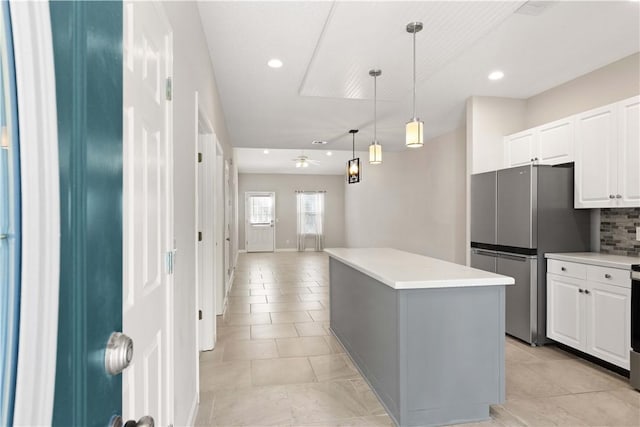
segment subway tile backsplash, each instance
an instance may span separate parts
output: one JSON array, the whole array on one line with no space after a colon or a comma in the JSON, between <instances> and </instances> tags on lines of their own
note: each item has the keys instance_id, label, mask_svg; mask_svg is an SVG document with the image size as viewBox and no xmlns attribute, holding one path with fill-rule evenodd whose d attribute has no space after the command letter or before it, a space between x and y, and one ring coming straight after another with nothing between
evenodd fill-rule
<instances>
[{"instance_id":1,"label":"subway tile backsplash","mask_svg":"<svg viewBox=\"0 0 640 427\"><path fill-rule=\"evenodd\" d=\"M600 252L621 255L640 256L640 241L636 240L636 227L640 227L640 208L613 208L611 209L601 209L600 218Z\"/></svg>"}]
</instances>

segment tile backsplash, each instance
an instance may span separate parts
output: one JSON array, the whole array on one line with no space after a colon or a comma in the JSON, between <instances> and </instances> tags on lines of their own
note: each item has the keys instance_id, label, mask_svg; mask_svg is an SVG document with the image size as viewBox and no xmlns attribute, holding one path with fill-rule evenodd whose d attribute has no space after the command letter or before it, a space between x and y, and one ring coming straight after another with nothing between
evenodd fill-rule
<instances>
[{"instance_id":1,"label":"tile backsplash","mask_svg":"<svg viewBox=\"0 0 640 427\"><path fill-rule=\"evenodd\" d=\"M636 227L640 227L640 208L614 208L610 209L601 209L600 218L600 252L621 255L625 255L640 256L640 241L636 240Z\"/></svg>"}]
</instances>

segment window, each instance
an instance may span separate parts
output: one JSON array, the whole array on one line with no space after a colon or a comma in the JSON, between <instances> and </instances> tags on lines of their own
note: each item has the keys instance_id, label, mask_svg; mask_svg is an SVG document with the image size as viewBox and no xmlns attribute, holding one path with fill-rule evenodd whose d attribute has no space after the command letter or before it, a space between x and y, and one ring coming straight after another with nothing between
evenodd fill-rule
<instances>
[{"instance_id":1,"label":"window","mask_svg":"<svg viewBox=\"0 0 640 427\"><path fill-rule=\"evenodd\" d=\"M302 194L302 209L301 216L302 214L303 232L305 234L322 234L322 222L320 219L319 200L318 194Z\"/></svg>"},{"instance_id":2,"label":"window","mask_svg":"<svg viewBox=\"0 0 640 427\"><path fill-rule=\"evenodd\" d=\"M323 234L323 221L322 221L324 198L324 193L299 193L298 209L298 213L300 224L300 233L307 235L319 235Z\"/></svg>"},{"instance_id":3,"label":"window","mask_svg":"<svg viewBox=\"0 0 640 427\"><path fill-rule=\"evenodd\" d=\"M250 196L249 200L250 204L250 212L249 220L250 224L270 224L273 220L273 200L271 196Z\"/></svg>"}]
</instances>

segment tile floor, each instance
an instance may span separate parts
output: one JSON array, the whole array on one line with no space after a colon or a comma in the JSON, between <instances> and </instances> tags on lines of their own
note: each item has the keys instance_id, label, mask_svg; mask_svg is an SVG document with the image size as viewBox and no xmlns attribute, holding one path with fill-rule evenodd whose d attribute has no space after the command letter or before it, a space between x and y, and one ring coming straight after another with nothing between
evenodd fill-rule
<instances>
[{"instance_id":1,"label":"tile floor","mask_svg":"<svg viewBox=\"0 0 640 427\"><path fill-rule=\"evenodd\" d=\"M328 262L326 254L283 252L264 254L241 254L239 260L225 316L218 321L218 342L214 351L201 353L200 372L201 401L196 426L257 426L270 425L295 426L384 426L393 424L382 406L329 331ZM464 426L640 426L640 393L630 388L626 379L551 346L534 348L512 339L506 338L506 403L491 407L491 420Z\"/></svg>"}]
</instances>

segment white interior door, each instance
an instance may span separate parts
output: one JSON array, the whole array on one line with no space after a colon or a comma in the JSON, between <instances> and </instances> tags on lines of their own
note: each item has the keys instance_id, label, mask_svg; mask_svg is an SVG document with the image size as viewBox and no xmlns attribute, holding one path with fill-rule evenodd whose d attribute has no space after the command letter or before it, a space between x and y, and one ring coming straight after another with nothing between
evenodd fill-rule
<instances>
[{"instance_id":1,"label":"white interior door","mask_svg":"<svg viewBox=\"0 0 640 427\"><path fill-rule=\"evenodd\" d=\"M214 235L215 243L214 275L214 280L216 292L216 314L222 315L223 313L226 296L225 289L224 250L224 160L223 151L218 141L216 141L215 173L214 202L214 223L215 231Z\"/></svg>"},{"instance_id":2,"label":"white interior door","mask_svg":"<svg viewBox=\"0 0 640 427\"><path fill-rule=\"evenodd\" d=\"M173 411L172 378L172 338L171 334L173 251L172 120L171 103L166 93L167 82L172 70L172 30L160 3L126 1L124 11L124 172L123 219L124 223L123 304L123 329L134 341L133 362L123 373L123 419L138 419L145 415L153 416L156 425L172 424Z\"/></svg>"},{"instance_id":3,"label":"white interior door","mask_svg":"<svg viewBox=\"0 0 640 427\"><path fill-rule=\"evenodd\" d=\"M275 228L275 193L271 192L247 192L245 195L245 234L246 238L245 247L247 252L270 252L274 251Z\"/></svg>"},{"instance_id":4,"label":"white interior door","mask_svg":"<svg viewBox=\"0 0 640 427\"><path fill-rule=\"evenodd\" d=\"M214 219L213 205L214 173L213 169L215 165L213 157L214 136L210 133L199 134L198 141L197 180L197 235L193 237L196 239L198 296L199 324L198 330L199 340L199 349L203 351L213 349L215 342L215 314L214 310L215 304L213 266L214 254L214 237L215 233L213 225Z\"/></svg>"},{"instance_id":5,"label":"white interior door","mask_svg":"<svg viewBox=\"0 0 640 427\"><path fill-rule=\"evenodd\" d=\"M230 285L231 273L231 258L230 260L231 252L231 212L232 206L230 176L229 160L225 160L224 165L224 240L224 290L226 294Z\"/></svg>"}]
</instances>

